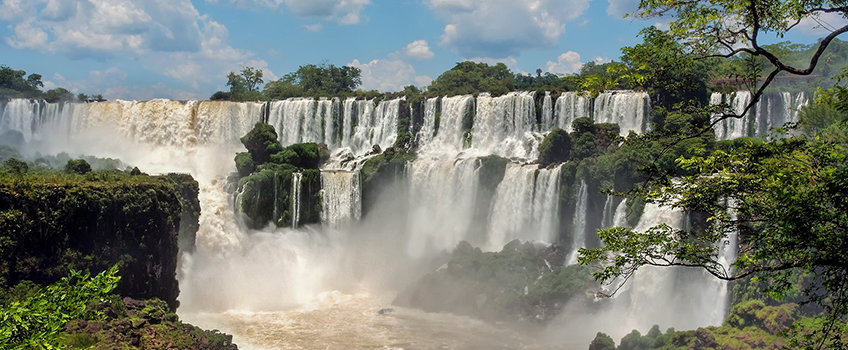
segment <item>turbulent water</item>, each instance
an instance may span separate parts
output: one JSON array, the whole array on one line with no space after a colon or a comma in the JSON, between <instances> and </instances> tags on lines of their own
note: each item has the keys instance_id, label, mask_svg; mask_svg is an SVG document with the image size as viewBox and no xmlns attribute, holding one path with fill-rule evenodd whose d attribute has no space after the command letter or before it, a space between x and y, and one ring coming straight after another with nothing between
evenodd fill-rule
<instances>
[{"instance_id":1,"label":"turbulent water","mask_svg":"<svg viewBox=\"0 0 848 350\"><path fill-rule=\"evenodd\" d=\"M118 158L149 173L190 172L200 183L201 218L195 254L184 254L180 272L180 314L189 321L235 334L235 341L245 349L374 348L534 348L553 346L583 349L599 330L618 338L635 328L645 332L653 324L684 329L720 323L725 312L726 286L700 274L664 269L642 271L599 311L569 305L562 320L529 334L446 314L429 314L401 308L379 315L396 293L423 272L426 259L454 247L463 239L487 250L497 250L512 239L559 242L570 248L569 263L575 263L577 248L596 243L594 228L626 224L627 202L596 193L591 179L579 179L569 188L562 178L561 167L540 168L533 161L538 155L537 147L547 132L557 127L569 130L574 119L589 116L597 122L619 123L622 133L647 131L650 102L645 93L615 90L594 98L569 91L558 96L519 91L496 97L487 95L434 98L424 100L417 158L405 168L405 183L384 191L372 213L363 217L361 180L356 163L335 162L321 173L321 225L253 231L245 229L233 205L233 187L226 179L235 170L233 156L244 149L237 140L261 120L275 126L282 143L322 142L335 153L362 157L376 145L385 150L395 141L404 100L296 99L266 103L245 103L154 100L56 104L24 100L0 101L0 134L17 130L28 143L27 152L82 154ZM797 119L796 107L807 102L803 95L785 94L764 99L748 117L724 122L715 132L722 139L745 135L762 136L769 128ZM659 222L680 225L685 214L648 206L638 223L641 229ZM490 184L481 170L488 155L510 158L502 179ZM714 95L711 102L738 106L745 101L745 93L730 96ZM300 175L289 185L294 191L294 216L298 217ZM721 250L726 262L734 259L735 247ZM561 197L573 198L573 208L560 208Z\"/></svg>"}]
</instances>

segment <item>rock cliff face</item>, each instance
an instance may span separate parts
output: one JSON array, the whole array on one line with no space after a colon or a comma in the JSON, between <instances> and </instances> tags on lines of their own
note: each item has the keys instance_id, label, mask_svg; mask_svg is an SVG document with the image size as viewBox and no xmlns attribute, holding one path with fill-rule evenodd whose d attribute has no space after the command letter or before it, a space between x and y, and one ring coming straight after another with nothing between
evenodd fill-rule
<instances>
[{"instance_id":1,"label":"rock cliff face","mask_svg":"<svg viewBox=\"0 0 848 350\"><path fill-rule=\"evenodd\" d=\"M177 298L179 291L176 275L178 244L183 208L190 208L197 199L196 181L192 191L191 180L184 177L177 182L172 178L141 175L132 176L124 172L110 171L77 175L50 173L0 177L0 276L8 287L28 279L40 285L52 283L73 269L96 273L118 263L122 279L116 291L121 295L140 299L157 298L164 300L174 310L178 305ZM184 227L185 235L193 237L197 223ZM193 239L186 238L185 248L193 248ZM193 212L189 217L198 215Z\"/></svg>"}]
</instances>

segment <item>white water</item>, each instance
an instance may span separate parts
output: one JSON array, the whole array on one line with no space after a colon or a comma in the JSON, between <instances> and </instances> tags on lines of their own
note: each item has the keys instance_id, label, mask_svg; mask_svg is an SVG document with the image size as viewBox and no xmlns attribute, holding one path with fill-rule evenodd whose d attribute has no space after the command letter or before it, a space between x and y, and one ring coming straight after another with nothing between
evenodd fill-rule
<instances>
[{"instance_id":1,"label":"white water","mask_svg":"<svg viewBox=\"0 0 848 350\"><path fill-rule=\"evenodd\" d=\"M584 94L573 92L564 92L556 101L553 125L568 132L573 132L572 123L575 119L583 117L592 117L592 110L591 108L592 102L590 98Z\"/></svg>"},{"instance_id":2,"label":"white water","mask_svg":"<svg viewBox=\"0 0 848 350\"><path fill-rule=\"evenodd\" d=\"M752 96L749 91L739 91L729 94L713 93L710 98L710 104L717 105L723 102L727 104L732 112L743 117L739 118L727 118L716 125L714 129L718 140L729 140L745 136L767 138L772 128L781 128L786 123L795 123L799 121L798 110L809 103L805 93L791 93L785 92L777 94L773 93L764 94L758 103L754 105L743 115L746 106L750 103ZM712 117L717 118L717 115Z\"/></svg>"},{"instance_id":3,"label":"white water","mask_svg":"<svg viewBox=\"0 0 848 350\"><path fill-rule=\"evenodd\" d=\"M359 172L344 171L336 170L326 170L321 172L322 192L322 222L327 226L338 229L343 228L360 219L361 217L361 200L360 179Z\"/></svg>"},{"instance_id":4,"label":"white water","mask_svg":"<svg viewBox=\"0 0 848 350\"><path fill-rule=\"evenodd\" d=\"M292 174L292 201L291 205L292 211L292 228L297 229L299 225L300 220L301 202L301 191L303 174L298 172Z\"/></svg>"},{"instance_id":5,"label":"white water","mask_svg":"<svg viewBox=\"0 0 848 350\"><path fill-rule=\"evenodd\" d=\"M536 165L509 164L506 169L505 177L498 187L493 199L488 221L488 234L485 249L495 251L499 250L507 243L515 239L551 243L555 241L559 221L558 217L559 205L558 197L559 193L559 185L560 167L549 169L537 169Z\"/></svg>"},{"instance_id":6,"label":"white water","mask_svg":"<svg viewBox=\"0 0 848 350\"><path fill-rule=\"evenodd\" d=\"M639 133L647 131L648 119L650 112L650 98L646 92L618 91L600 93L595 101L594 108L594 119L596 123L615 123L619 125L620 129L620 134L626 136L631 130Z\"/></svg>"},{"instance_id":7,"label":"white water","mask_svg":"<svg viewBox=\"0 0 848 350\"><path fill-rule=\"evenodd\" d=\"M216 325L237 335L236 341L258 348L278 348L287 346L280 339L308 343L307 349L333 343L348 331L353 344L403 347L404 342L431 340L450 329L483 329L465 325L465 320L439 315L424 316L411 310L401 310L388 324L373 314L389 300L384 295L404 286L392 284L401 276L409 277L410 258L428 257L465 239L493 250L514 238L552 242L560 239L559 188L560 168L538 169L536 165L510 162L491 203L478 203L481 161L474 156L492 153L531 159L539 134L531 92L493 98L464 96L428 100L418 159L407 166L408 192L393 194L410 212L394 217L378 217L367 230L358 228L362 207L358 172L326 171L322 173L322 228L279 229L252 232L240 227L225 186L227 175L234 170L232 157L243 149L238 141L260 119L262 104L251 103L150 101L146 102L122 101L76 105L37 105L15 99L3 109L2 130L30 127L26 139L40 143L41 150L64 150L70 153L117 157L150 173L180 171L191 173L200 182L201 226L197 240L197 253L186 255L180 272L182 315L207 327ZM359 155L369 151L374 143L386 149L395 137L400 100L374 102L350 100L340 102L330 100L269 104L269 121L282 123L290 111L300 111L298 126L279 133L288 142L313 140L334 141L333 135L340 135L337 144ZM643 331L653 323L685 329L713 323L721 317L707 311L718 309L698 278L676 275L663 270L630 287L626 306L616 311L623 321L615 319L585 331L588 337L614 323L625 333L636 327ZM584 247L588 233L588 185L582 180L572 224L573 247ZM676 215L647 207L639 227L658 220L676 220ZM621 226L627 207L623 200L616 208L611 221ZM564 120L560 96L550 120L552 126ZM475 222L474 213L480 205L490 210L487 222ZM620 118L614 103L606 103L600 112ZM468 236L479 225L486 227L485 238ZM471 148L463 150L463 137L468 130L472 132ZM667 297L685 289L692 300ZM612 202L605 206L603 221L609 222ZM436 103L441 107L439 129L435 127ZM393 220L403 221L398 227L379 224ZM466 129L469 116L473 116L473 129ZM415 338L416 326L427 336ZM576 252L571 252L568 261L576 260ZM696 310L680 315L675 310ZM588 314L579 313L581 320L588 320ZM281 109L275 118L273 104Z\"/></svg>"},{"instance_id":8,"label":"white water","mask_svg":"<svg viewBox=\"0 0 848 350\"><path fill-rule=\"evenodd\" d=\"M577 263L578 249L585 248L587 219L588 193L588 184L582 179L578 194L578 200L573 217L571 234L572 238L572 244L571 251L566 260L566 265L573 265Z\"/></svg>"},{"instance_id":9,"label":"white water","mask_svg":"<svg viewBox=\"0 0 848 350\"><path fill-rule=\"evenodd\" d=\"M541 140L541 136L534 132L536 122L534 92L522 92L518 93L511 93L497 97L492 97L485 93L479 95L477 99L477 108L472 131L472 148L483 155L494 154L505 157L516 157L530 159L538 157L538 145Z\"/></svg>"}]
</instances>

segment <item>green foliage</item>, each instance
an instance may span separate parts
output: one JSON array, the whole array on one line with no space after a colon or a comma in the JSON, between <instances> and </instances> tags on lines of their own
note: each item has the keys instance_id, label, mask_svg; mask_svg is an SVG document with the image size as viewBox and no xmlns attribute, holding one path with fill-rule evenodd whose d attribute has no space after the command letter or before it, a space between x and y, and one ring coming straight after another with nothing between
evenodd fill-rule
<instances>
[{"instance_id":1,"label":"green foliage","mask_svg":"<svg viewBox=\"0 0 848 350\"><path fill-rule=\"evenodd\" d=\"M4 170L12 174L20 176L26 173L30 169L27 163L18 159L14 158L9 158L3 162L3 166Z\"/></svg>"},{"instance_id":2,"label":"green foliage","mask_svg":"<svg viewBox=\"0 0 848 350\"><path fill-rule=\"evenodd\" d=\"M514 90L514 75L503 63L499 63L493 66L483 63L477 63L469 61L465 61L459 63L453 68L443 73L436 79L431 84L428 89L428 93L432 96L450 96L466 94L477 94L481 92L488 92L495 96L505 94Z\"/></svg>"},{"instance_id":3,"label":"green foliage","mask_svg":"<svg viewBox=\"0 0 848 350\"><path fill-rule=\"evenodd\" d=\"M300 66L296 72L287 74L277 81L272 81L265 85L264 94L270 99L283 99L291 97L307 96L312 97L338 97L351 96L361 83L361 69L350 66L338 67L332 64L323 63L319 65L309 64Z\"/></svg>"},{"instance_id":4,"label":"green foliage","mask_svg":"<svg viewBox=\"0 0 848 350\"><path fill-rule=\"evenodd\" d=\"M44 86L41 80L41 75L37 74L31 74L27 77L25 71L21 70L16 70L4 65L0 65L0 96L5 97L25 97L30 98L39 96L41 92L39 88Z\"/></svg>"},{"instance_id":5,"label":"green foliage","mask_svg":"<svg viewBox=\"0 0 848 350\"><path fill-rule=\"evenodd\" d=\"M598 332L594 340L589 344L589 350L616 350L615 343L611 337L604 333Z\"/></svg>"},{"instance_id":6,"label":"green foliage","mask_svg":"<svg viewBox=\"0 0 848 350\"><path fill-rule=\"evenodd\" d=\"M176 307L177 286L176 275L177 253L177 236L180 224L182 207L172 182L159 177L134 176L118 171L102 171L90 172L83 175L41 170L32 170L20 176L0 173L0 278L11 286L26 280L42 285L50 284L73 269L88 272L101 270L118 263L124 278L117 290L126 295L138 297L159 297Z\"/></svg>"},{"instance_id":7,"label":"green foliage","mask_svg":"<svg viewBox=\"0 0 848 350\"><path fill-rule=\"evenodd\" d=\"M453 252L444 267L425 276L399 295L394 304L418 307L428 311L445 311L459 314L470 315L489 320L517 320L537 322L552 319L567 301L580 295L592 285L588 269L577 265L562 267L565 259L564 250L558 246L538 247L528 242L523 244L516 240L507 244L501 252L484 252L462 241Z\"/></svg>"},{"instance_id":8,"label":"green foliage","mask_svg":"<svg viewBox=\"0 0 848 350\"><path fill-rule=\"evenodd\" d=\"M71 159L66 163L65 168L65 172L72 174L84 174L88 173L92 171L90 164L86 161L82 159Z\"/></svg>"},{"instance_id":9,"label":"green foliage","mask_svg":"<svg viewBox=\"0 0 848 350\"><path fill-rule=\"evenodd\" d=\"M61 88L56 88L48 90L44 93L43 98L48 102L53 102L51 103L60 102L69 102L75 99L74 95L66 89L59 87Z\"/></svg>"},{"instance_id":10,"label":"green foliage","mask_svg":"<svg viewBox=\"0 0 848 350\"><path fill-rule=\"evenodd\" d=\"M803 289L803 295L813 304L821 306L829 319L839 322L848 312L848 278L848 257L843 252L847 250L848 206L848 174L845 151L841 146L818 139L797 137L750 144L727 151L718 150L708 156L695 156L677 159L680 166L693 174L647 188L644 194L653 202L686 210L707 213L707 227L701 232L680 230L662 225L640 232L624 228L612 228L598 232L605 245L601 248L580 250L582 263L605 262L601 270L595 273L596 278L603 280L626 276L645 264L699 266L719 278L736 279L758 272L770 281L766 292L778 299L796 287L791 276L799 272L811 276L811 281ZM726 271L718 261L714 242L725 239L731 230L742 230L741 250L732 271ZM728 214L729 204L738 217L734 218Z\"/></svg>"},{"instance_id":11,"label":"green foliage","mask_svg":"<svg viewBox=\"0 0 848 350\"><path fill-rule=\"evenodd\" d=\"M554 163L566 162L570 157L571 145L571 139L567 132L559 128L556 128L547 135L539 146L539 159L540 167L544 167Z\"/></svg>"},{"instance_id":12,"label":"green foliage","mask_svg":"<svg viewBox=\"0 0 848 350\"><path fill-rule=\"evenodd\" d=\"M89 308L90 303L103 301L116 286L120 279L117 275L118 266L114 266L92 278L87 274L72 270L68 276L42 289L34 295L21 302L15 301L0 309L0 346L4 349L57 349L62 348L59 335L68 321L76 319L101 319L103 314Z\"/></svg>"},{"instance_id":13,"label":"green foliage","mask_svg":"<svg viewBox=\"0 0 848 350\"><path fill-rule=\"evenodd\" d=\"M255 171L256 169L255 163L254 163L250 153L240 152L236 154L234 159L239 176L240 177L244 177L249 175Z\"/></svg>"},{"instance_id":14,"label":"green foliage","mask_svg":"<svg viewBox=\"0 0 848 350\"><path fill-rule=\"evenodd\" d=\"M240 139L242 143L248 151L253 161L256 166L269 162L273 154L283 151L283 148L278 139L277 134L273 126L261 122L255 124L253 129Z\"/></svg>"},{"instance_id":15,"label":"green foliage","mask_svg":"<svg viewBox=\"0 0 848 350\"><path fill-rule=\"evenodd\" d=\"M329 152L326 148L314 143L300 143L291 145L282 149L281 151L271 155L271 162L279 164L290 164L298 168L316 169L329 158Z\"/></svg>"},{"instance_id":16,"label":"green foliage","mask_svg":"<svg viewBox=\"0 0 848 350\"><path fill-rule=\"evenodd\" d=\"M640 88L647 90L651 98L651 103L654 108L671 109L676 105L686 102L693 101L702 105L707 104L707 66L703 60L696 60L691 56L684 53L683 46L667 33L660 30L653 26L649 26L640 32L644 42L635 46L622 48L622 61L639 77L636 81Z\"/></svg>"},{"instance_id":17,"label":"green foliage","mask_svg":"<svg viewBox=\"0 0 848 350\"><path fill-rule=\"evenodd\" d=\"M256 69L252 67L245 67L239 73L231 72L227 75L227 82L226 84L229 88L229 92L218 91L211 96L209 100L253 101L262 101L267 99L258 88L264 83L262 69Z\"/></svg>"}]
</instances>

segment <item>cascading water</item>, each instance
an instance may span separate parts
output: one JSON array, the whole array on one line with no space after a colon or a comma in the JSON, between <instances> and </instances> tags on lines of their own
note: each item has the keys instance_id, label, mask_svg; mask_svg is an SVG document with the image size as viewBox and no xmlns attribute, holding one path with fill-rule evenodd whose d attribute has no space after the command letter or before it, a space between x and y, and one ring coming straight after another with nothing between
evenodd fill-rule
<instances>
[{"instance_id":1,"label":"cascading water","mask_svg":"<svg viewBox=\"0 0 848 350\"><path fill-rule=\"evenodd\" d=\"M407 249L411 256L419 257L425 254L451 248L461 241L466 239L472 225L478 187L480 161L475 158L458 159L437 157L421 157L412 163L409 170L410 186L409 198L411 209L408 228L409 240Z\"/></svg>"},{"instance_id":2,"label":"cascading water","mask_svg":"<svg viewBox=\"0 0 848 350\"><path fill-rule=\"evenodd\" d=\"M301 191L303 175L302 173L293 173L292 182L292 201L291 205L292 211L292 228L297 229L299 225L300 220L301 208Z\"/></svg>"},{"instance_id":3,"label":"cascading water","mask_svg":"<svg viewBox=\"0 0 848 350\"><path fill-rule=\"evenodd\" d=\"M359 172L336 170L325 170L321 172L322 196L322 222L327 226L339 229L361 218L361 198L360 179Z\"/></svg>"},{"instance_id":4,"label":"cascading water","mask_svg":"<svg viewBox=\"0 0 848 350\"><path fill-rule=\"evenodd\" d=\"M533 133L536 123L534 92L515 92L494 98L484 93L477 97L477 112L471 134L472 139L470 143L473 149L483 154L494 154L506 157L516 157L530 159L538 156L538 147L541 137Z\"/></svg>"},{"instance_id":5,"label":"cascading water","mask_svg":"<svg viewBox=\"0 0 848 350\"><path fill-rule=\"evenodd\" d=\"M564 92L556 101L554 116L554 120L552 126L560 128L568 132L572 131L572 124L575 119L582 117L592 117L592 101L586 94L574 92Z\"/></svg>"},{"instance_id":6,"label":"cascading water","mask_svg":"<svg viewBox=\"0 0 848 350\"><path fill-rule=\"evenodd\" d=\"M43 151L67 151L119 158L152 173L177 171L191 173L200 182L201 227L197 237L197 252L186 255L181 272L181 315L211 324L219 323L237 334L237 343L255 339L253 318L268 329L285 322L302 322L287 328L289 333L302 335L296 341L320 342L338 332L322 320L340 319L361 326L361 332L375 334L403 329L414 319L421 328L432 318L401 309L402 318L370 318L385 302L380 290L368 283L377 278L393 279L407 262L455 247L462 239L495 251L511 239L557 241L562 227L570 225L573 250L566 261L576 261L576 248L585 246L592 227L626 224L627 202L606 198L602 215L596 215L588 179L580 179L572 221L560 218L561 167L542 169L525 161L534 159L541 133L558 126L570 131L571 123L577 117L592 117L598 122L622 122L622 134L630 130L645 131L649 100L641 93L604 93L595 100L568 91L553 101L548 93L543 99L540 122L537 126L534 93L512 93L498 97L457 96L425 100L417 159L406 165L406 191L377 199L401 201L408 211L391 218L369 217L370 221L405 220L399 229L367 229L351 224L362 217L361 173L326 169L322 172L321 221L336 231L313 227L252 231L242 228L225 187L227 176L234 171L233 154L244 150L238 140L262 119L263 103L147 101L122 101L82 104L53 104L15 99L1 104L0 132L16 129ZM282 143L313 141L350 149L355 156L365 154L376 144L385 150L395 140L402 99L384 101L292 99L265 104L267 120L276 126ZM648 270L639 273L626 295L610 303L623 305L610 320L621 320L622 333L656 323L681 329L720 323L724 308L716 306L718 293L709 294L705 277L666 269ZM488 185L481 178L482 157L493 154L523 159L507 161L502 180ZM638 230L655 223L680 221L681 213L666 211L647 205ZM295 226L300 202L299 173L292 182ZM484 237L469 236L478 227L486 233ZM490 215L474 219L479 207ZM488 187L491 203L480 199ZM204 319L203 313L213 313L221 319ZM799 95L791 95L792 103L798 104ZM683 315L674 312L681 309L692 310ZM437 319L452 325L465 323ZM599 324L589 335L605 328ZM312 326L321 332L304 332ZM370 340L390 345L386 339ZM272 314L280 319L260 318ZM780 125L776 118L769 125Z\"/></svg>"},{"instance_id":7,"label":"cascading water","mask_svg":"<svg viewBox=\"0 0 848 350\"><path fill-rule=\"evenodd\" d=\"M809 103L805 92L792 93L784 92L782 93L767 93L761 96L760 101L752 106L741 118L726 118L715 126L715 132L718 140L729 140L746 136L763 138L768 137L771 129L781 127L786 123L794 123L799 121L798 110ZM710 98L710 104L715 105L726 103L732 112L738 116L745 112L745 107L752 101L752 94L748 91L738 91L730 94L713 93ZM716 114L713 118L719 117Z\"/></svg>"},{"instance_id":8,"label":"cascading water","mask_svg":"<svg viewBox=\"0 0 848 350\"><path fill-rule=\"evenodd\" d=\"M647 131L648 117L650 114L650 99L647 93L643 92L621 91L601 92L596 99L594 105L594 119L596 123L614 123L619 125L620 129L620 134L625 136L631 131L642 133Z\"/></svg>"},{"instance_id":9,"label":"cascading water","mask_svg":"<svg viewBox=\"0 0 848 350\"><path fill-rule=\"evenodd\" d=\"M579 189L577 206L573 218L571 235L572 237L572 244L571 251L566 260L566 265L572 265L577 263L578 249L585 247L586 236L588 197L588 186L585 180L581 180L580 188Z\"/></svg>"},{"instance_id":10,"label":"cascading water","mask_svg":"<svg viewBox=\"0 0 848 350\"><path fill-rule=\"evenodd\" d=\"M558 215L559 206L558 195L560 167L556 167L552 169L539 169L534 165L509 164L506 169L505 176L499 185L494 196L489 216L487 242L485 246L488 250L498 250L507 243L515 239L550 243L555 240L559 222Z\"/></svg>"}]
</instances>

